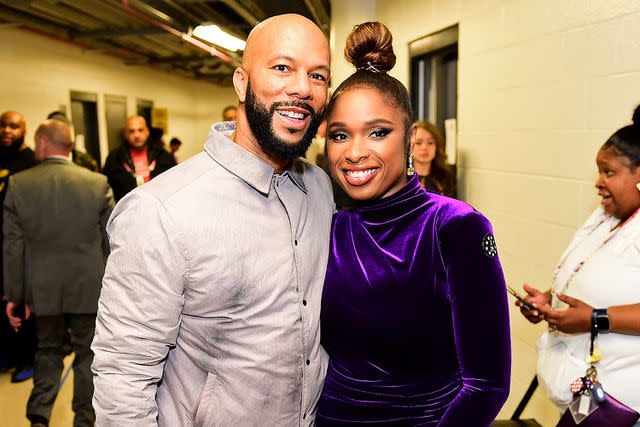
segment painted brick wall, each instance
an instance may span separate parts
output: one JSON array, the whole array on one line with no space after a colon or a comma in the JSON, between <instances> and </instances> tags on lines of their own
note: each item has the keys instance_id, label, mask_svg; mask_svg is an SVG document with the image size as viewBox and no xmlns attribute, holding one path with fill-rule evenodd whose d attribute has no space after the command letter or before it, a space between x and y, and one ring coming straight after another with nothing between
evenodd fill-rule
<instances>
[{"instance_id":1,"label":"painted brick wall","mask_svg":"<svg viewBox=\"0 0 640 427\"><path fill-rule=\"evenodd\" d=\"M33 136L38 125L45 119L47 114L62 105L70 106L69 90L98 93L98 105L99 129L103 162L108 152L106 124L104 117L104 94L126 95L129 115L136 113L136 98L153 100L156 107L169 108L169 131L165 138L167 144L171 137L177 136L184 142L178 154L180 159L185 159L201 151L210 126L213 122L221 120L222 110L228 104L238 104L233 88L224 88L210 84L179 77L142 66L137 67L124 65L121 60L66 44L8 26L0 27L0 56L4 59L0 68L0 110L16 110L24 114L27 124L27 142L33 146Z\"/></svg>"}]
</instances>

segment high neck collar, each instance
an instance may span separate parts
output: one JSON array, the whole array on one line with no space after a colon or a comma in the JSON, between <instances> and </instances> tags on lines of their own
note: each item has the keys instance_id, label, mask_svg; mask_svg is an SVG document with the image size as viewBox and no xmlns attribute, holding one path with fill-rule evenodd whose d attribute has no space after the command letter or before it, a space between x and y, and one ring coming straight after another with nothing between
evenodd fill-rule
<instances>
[{"instance_id":1,"label":"high neck collar","mask_svg":"<svg viewBox=\"0 0 640 427\"><path fill-rule=\"evenodd\" d=\"M404 186L390 196L368 201L359 202L355 211L362 219L375 222L380 221L387 221L404 215L423 205L428 197L426 192L421 187L418 175L414 174Z\"/></svg>"}]
</instances>

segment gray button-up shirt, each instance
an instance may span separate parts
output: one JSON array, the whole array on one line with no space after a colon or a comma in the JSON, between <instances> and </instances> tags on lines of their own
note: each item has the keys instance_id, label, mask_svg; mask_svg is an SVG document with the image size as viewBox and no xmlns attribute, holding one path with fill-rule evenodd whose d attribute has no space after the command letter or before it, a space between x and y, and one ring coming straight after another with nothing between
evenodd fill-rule
<instances>
[{"instance_id":1,"label":"gray button-up shirt","mask_svg":"<svg viewBox=\"0 0 640 427\"><path fill-rule=\"evenodd\" d=\"M322 290L329 249L329 235L333 203L330 179L318 168L300 159L293 162L290 168L281 174L227 138L235 130L228 122L213 125L204 152L184 162L127 195L118 203L108 225L111 251L103 281L94 342L95 406L98 426L196 426L312 425L326 370L327 357L320 345L319 315Z\"/></svg>"}]
</instances>

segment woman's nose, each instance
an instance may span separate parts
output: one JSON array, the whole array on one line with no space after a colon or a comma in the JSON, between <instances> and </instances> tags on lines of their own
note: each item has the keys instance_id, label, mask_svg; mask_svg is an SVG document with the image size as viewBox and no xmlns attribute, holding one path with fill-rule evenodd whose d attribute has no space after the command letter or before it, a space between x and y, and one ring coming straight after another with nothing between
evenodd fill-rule
<instances>
[{"instance_id":1,"label":"woman's nose","mask_svg":"<svg viewBox=\"0 0 640 427\"><path fill-rule=\"evenodd\" d=\"M353 163L357 163L364 159L368 156L365 144L364 144L358 139L353 139L349 147L346 152L345 157L349 162Z\"/></svg>"}]
</instances>

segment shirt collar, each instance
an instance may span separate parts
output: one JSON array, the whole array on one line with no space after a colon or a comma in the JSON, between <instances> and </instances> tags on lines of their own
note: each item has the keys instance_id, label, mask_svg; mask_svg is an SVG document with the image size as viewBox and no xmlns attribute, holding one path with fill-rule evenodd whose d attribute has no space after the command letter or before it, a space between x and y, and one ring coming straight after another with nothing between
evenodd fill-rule
<instances>
[{"instance_id":1,"label":"shirt collar","mask_svg":"<svg viewBox=\"0 0 640 427\"><path fill-rule=\"evenodd\" d=\"M223 167L246 182L263 195L268 195L271 182L275 173L274 169L265 162L229 139L236 127L236 122L220 122L212 125L205 146L205 151L218 163ZM301 173L301 163L300 159L296 159L283 171L282 175L290 177L293 183L303 192L307 193Z\"/></svg>"},{"instance_id":2,"label":"shirt collar","mask_svg":"<svg viewBox=\"0 0 640 427\"><path fill-rule=\"evenodd\" d=\"M46 156L46 160L52 159L56 159L68 161L71 161L71 154L68 155L70 156L56 155L51 155L47 157Z\"/></svg>"}]
</instances>

